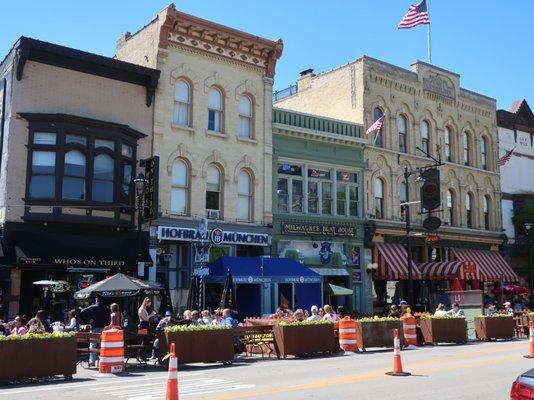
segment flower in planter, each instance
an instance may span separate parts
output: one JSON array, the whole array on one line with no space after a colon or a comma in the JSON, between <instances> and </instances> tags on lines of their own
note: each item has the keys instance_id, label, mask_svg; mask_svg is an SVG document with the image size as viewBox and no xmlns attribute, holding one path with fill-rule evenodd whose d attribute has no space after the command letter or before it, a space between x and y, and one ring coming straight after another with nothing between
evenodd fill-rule
<instances>
[{"instance_id":1,"label":"flower in planter","mask_svg":"<svg viewBox=\"0 0 534 400\"><path fill-rule=\"evenodd\" d=\"M422 314L421 319L465 319L465 316L460 316L445 314L447 315L423 315Z\"/></svg>"},{"instance_id":2,"label":"flower in planter","mask_svg":"<svg viewBox=\"0 0 534 400\"><path fill-rule=\"evenodd\" d=\"M231 329L231 327L224 325L188 325L190 326L184 325L177 325L166 328L166 332L187 332L210 331L218 331L222 330Z\"/></svg>"},{"instance_id":3,"label":"flower in planter","mask_svg":"<svg viewBox=\"0 0 534 400\"><path fill-rule=\"evenodd\" d=\"M293 322L281 321L276 323L277 326L289 326L287 327L296 326L303 326L316 325L333 324L333 322L331 321L319 320L314 320L310 321L304 320L306 321L291 321Z\"/></svg>"},{"instance_id":4,"label":"flower in planter","mask_svg":"<svg viewBox=\"0 0 534 400\"><path fill-rule=\"evenodd\" d=\"M480 317L487 318L504 318L511 317L511 315L500 313L501 314L498 313L490 315L485 315L481 314Z\"/></svg>"},{"instance_id":5,"label":"flower in planter","mask_svg":"<svg viewBox=\"0 0 534 400\"><path fill-rule=\"evenodd\" d=\"M28 340L32 340L55 339L59 339L66 338L75 337L75 332L55 332L53 333L38 333L40 334L33 333L29 333L25 335L18 335L0 336L0 341L5 341Z\"/></svg>"},{"instance_id":6,"label":"flower in planter","mask_svg":"<svg viewBox=\"0 0 534 400\"><path fill-rule=\"evenodd\" d=\"M364 323L374 323L387 322L391 322L395 321L396 322L400 321L400 318L390 317L380 317L376 316L372 318L367 317L355 320L357 321L355 322Z\"/></svg>"}]
</instances>

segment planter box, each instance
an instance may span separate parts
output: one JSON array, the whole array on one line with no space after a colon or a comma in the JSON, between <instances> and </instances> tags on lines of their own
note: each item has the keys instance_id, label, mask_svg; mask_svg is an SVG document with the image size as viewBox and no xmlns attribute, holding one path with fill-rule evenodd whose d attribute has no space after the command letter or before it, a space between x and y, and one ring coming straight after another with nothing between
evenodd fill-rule
<instances>
[{"instance_id":1,"label":"planter box","mask_svg":"<svg viewBox=\"0 0 534 400\"><path fill-rule=\"evenodd\" d=\"M179 364L183 364L203 362L203 363L228 362L234 360L233 329L218 329L214 330L174 332L167 332L160 337L164 337L166 343L160 344L160 354L163 355L161 351L166 354L166 350L168 350L171 343L175 344L176 355Z\"/></svg>"},{"instance_id":2,"label":"planter box","mask_svg":"<svg viewBox=\"0 0 534 400\"><path fill-rule=\"evenodd\" d=\"M431 343L435 344L440 343L463 343L467 341L467 327L465 318L443 318L439 319L435 318L422 318L420 321L420 325L425 343Z\"/></svg>"},{"instance_id":3,"label":"planter box","mask_svg":"<svg viewBox=\"0 0 534 400\"><path fill-rule=\"evenodd\" d=\"M475 317L475 327L477 338L481 340L502 339L513 339L515 332L515 322L512 316L507 317Z\"/></svg>"},{"instance_id":4,"label":"planter box","mask_svg":"<svg viewBox=\"0 0 534 400\"><path fill-rule=\"evenodd\" d=\"M363 350L370 347L393 347L393 330L398 329L401 344L404 343L404 339L402 327L402 321L373 322L356 322L356 337L358 349Z\"/></svg>"},{"instance_id":5,"label":"planter box","mask_svg":"<svg viewBox=\"0 0 534 400\"><path fill-rule=\"evenodd\" d=\"M75 337L69 338L45 339L7 340L0 341L0 360L4 360L0 364L0 381L5 382L30 378L37 378L58 375L64 375L65 379L69 379L76 373L77 357L77 342Z\"/></svg>"},{"instance_id":6,"label":"planter box","mask_svg":"<svg viewBox=\"0 0 534 400\"><path fill-rule=\"evenodd\" d=\"M294 326L289 325L283 326L274 326L273 330L275 339L280 355L285 358L288 355L298 355L318 353L331 353L336 350L333 325L328 323L324 324L298 325Z\"/></svg>"}]
</instances>

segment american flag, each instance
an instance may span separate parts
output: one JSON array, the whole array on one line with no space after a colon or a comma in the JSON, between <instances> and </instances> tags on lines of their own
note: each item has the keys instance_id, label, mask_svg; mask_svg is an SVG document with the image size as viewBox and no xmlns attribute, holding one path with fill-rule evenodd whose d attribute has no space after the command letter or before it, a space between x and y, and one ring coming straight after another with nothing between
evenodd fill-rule
<instances>
[{"instance_id":1,"label":"american flag","mask_svg":"<svg viewBox=\"0 0 534 400\"><path fill-rule=\"evenodd\" d=\"M421 24L430 24L430 20L426 2L426 0L424 0L419 3L420 4L410 5L409 10L400 22L397 29L409 29Z\"/></svg>"},{"instance_id":2,"label":"american flag","mask_svg":"<svg viewBox=\"0 0 534 400\"><path fill-rule=\"evenodd\" d=\"M505 153L497 162L498 166L504 166L510 159L515 149L515 147Z\"/></svg>"},{"instance_id":3,"label":"american flag","mask_svg":"<svg viewBox=\"0 0 534 400\"><path fill-rule=\"evenodd\" d=\"M383 124L383 120L384 116L382 116L379 118L367 129L366 134L367 135L375 131L380 131L381 128Z\"/></svg>"}]
</instances>

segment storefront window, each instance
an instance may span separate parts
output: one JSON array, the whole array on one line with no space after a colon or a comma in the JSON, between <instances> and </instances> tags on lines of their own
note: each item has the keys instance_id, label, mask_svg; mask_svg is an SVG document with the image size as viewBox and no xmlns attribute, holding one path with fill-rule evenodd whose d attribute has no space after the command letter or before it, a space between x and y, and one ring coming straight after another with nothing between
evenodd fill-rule
<instances>
[{"instance_id":1,"label":"storefront window","mask_svg":"<svg viewBox=\"0 0 534 400\"><path fill-rule=\"evenodd\" d=\"M324 182L322 182L322 214L324 214L328 215L332 213L332 183Z\"/></svg>"},{"instance_id":2,"label":"storefront window","mask_svg":"<svg viewBox=\"0 0 534 400\"><path fill-rule=\"evenodd\" d=\"M318 189L319 183L315 181L309 181L308 184L308 213L315 214L319 213L318 212L318 202L319 204Z\"/></svg>"},{"instance_id":3,"label":"storefront window","mask_svg":"<svg viewBox=\"0 0 534 400\"><path fill-rule=\"evenodd\" d=\"M304 210L302 210L303 188L303 184L302 180L297 180L293 179L291 189L292 189L291 202L292 206L291 208L292 212L296 212L300 213Z\"/></svg>"},{"instance_id":4,"label":"storefront window","mask_svg":"<svg viewBox=\"0 0 534 400\"><path fill-rule=\"evenodd\" d=\"M288 211L288 179L284 178L280 178L278 179L277 188L278 210L280 212L287 213Z\"/></svg>"},{"instance_id":5,"label":"storefront window","mask_svg":"<svg viewBox=\"0 0 534 400\"><path fill-rule=\"evenodd\" d=\"M358 216L359 211L358 176L356 173L345 171L338 171L336 176L337 182L337 188L336 192L337 200L337 208L336 206L337 215Z\"/></svg>"}]
</instances>

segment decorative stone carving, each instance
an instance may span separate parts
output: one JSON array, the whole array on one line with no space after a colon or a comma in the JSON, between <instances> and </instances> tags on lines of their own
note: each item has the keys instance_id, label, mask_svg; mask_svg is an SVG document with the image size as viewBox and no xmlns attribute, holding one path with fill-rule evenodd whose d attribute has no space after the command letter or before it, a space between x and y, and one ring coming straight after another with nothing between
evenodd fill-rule
<instances>
[{"instance_id":1,"label":"decorative stone carving","mask_svg":"<svg viewBox=\"0 0 534 400\"><path fill-rule=\"evenodd\" d=\"M236 87L235 92L235 99L238 100L243 94L247 93L251 95L256 99L258 99L260 95L258 89L254 86L253 82L247 79L243 83ZM254 102L255 105L258 102Z\"/></svg>"},{"instance_id":2,"label":"decorative stone carving","mask_svg":"<svg viewBox=\"0 0 534 400\"><path fill-rule=\"evenodd\" d=\"M450 80L444 76L438 74L434 74L429 72L427 76L423 78L423 88L428 91L446 97L453 99L455 98L455 90L454 86Z\"/></svg>"},{"instance_id":3,"label":"decorative stone carving","mask_svg":"<svg viewBox=\"0 0 534 400\"><path fill-rule=\"evenodd\" d=\"M238 178L238 176L241 170L246 169L252 172L254 178L258 176L258 170L256 166L248 155L244 155L242 159L237 163L234 169L234 181L237 182ZM256 179L252 179L254 180L254 184L257 185L258 180Z\"/></svg>"},{"instance_id":4,"label":"decorative stone carving","mask_svg":"<svg viewBox=\"0 0 534 400\"><path fill-rule=\"evenodd\" d=\"M193 158L186 144L182 143L178 145L178 146L169 156L167 160L167 163L166 168L169 175L172 174L172 167L174 162L177 158L181 158L185 159L190 163L192 163ZM193 174L190 175L194 176Z\"/></svg>"},{"instance_id":5,"label":"decorative stone carving","mask_svg":"<svg viewBox=\"0 0 534 400\"><path fill-rule=\"evenodd\" d=\"M202 167L202 178L206 179L207 173L207 169L209 165L213 163L217 164L222 167L223 171L222 170L223 176L227 176L223 172L227 170L227 166L225 161L222 156L220 151L216 150L213 150L209 156L205 159L203 164Z\"/></svg>"},{"instance_id":6,"label":"decorative stone carving","mask_svg":"<svg viewBox=\"0 0 534 400\"><path fill-rule=\"evenodd\" d=\"M215 71L213 74L204 80L204 90L206 94L207 94L210 88L215 85L220 87L224 90L223 96L227 97L226 96L226 92L227 94L229 90L228 83L225 79L223 79L218 71Z\"/></svg>"},{"instance_id":7,"label":"decorative stone carving","mask_svg":"<svg viewBox=\"0 0 534 400\"><path fill-rule=\"evenodd\" d=\"M186 63L184 63L179 66L171 71L170 76L170 85L174 85L177 79L181 77L185 77L189 79L193 85L193 89L194 91L199 84L199 79L197 75L191 67Z\"/></svg>"}]
</instances>

